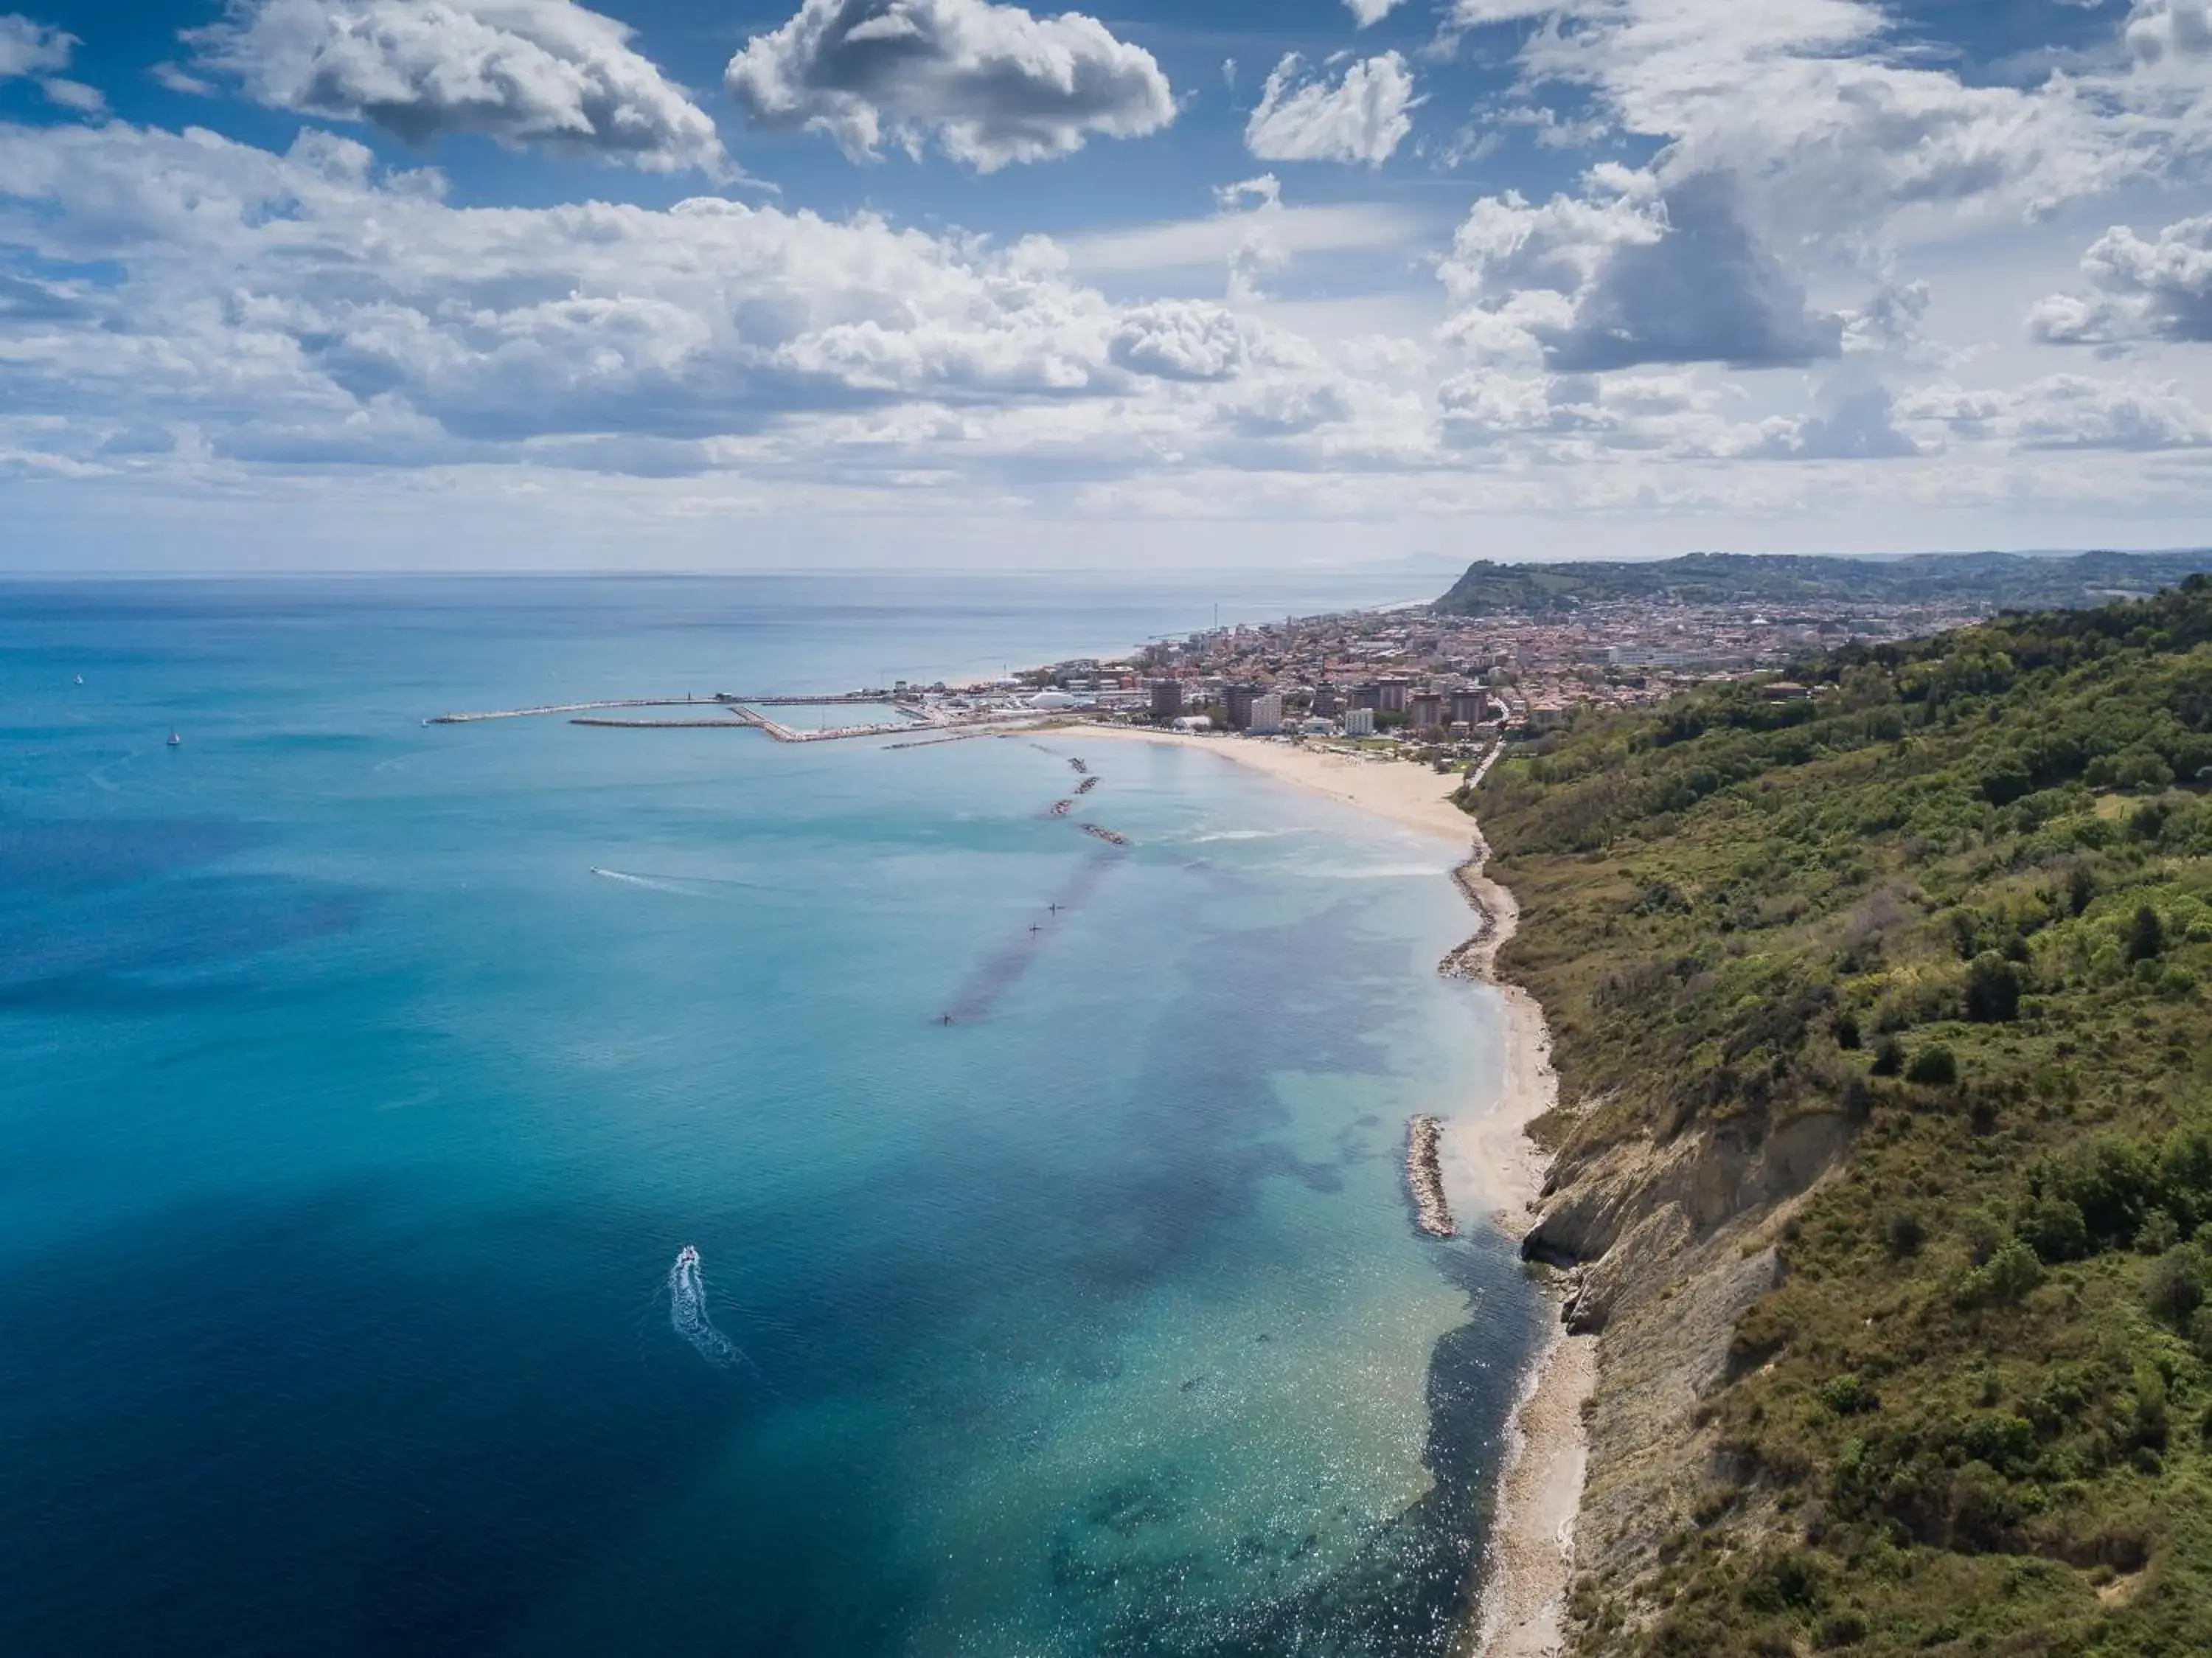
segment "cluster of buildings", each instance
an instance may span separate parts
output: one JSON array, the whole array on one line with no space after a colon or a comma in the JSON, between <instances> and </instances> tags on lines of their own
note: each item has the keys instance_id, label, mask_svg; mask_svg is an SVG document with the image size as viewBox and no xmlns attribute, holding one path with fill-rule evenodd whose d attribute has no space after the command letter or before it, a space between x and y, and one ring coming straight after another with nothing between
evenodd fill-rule
<instances>
[{"instance_id":1,"label":"cluster of buildings","mask_svg":"<svg viewBox=\"0 0 2212 1658\"><path fill-rule=\"evenodd\" d=\"M1429 737L1471 736L1477 727L1498 725L1508 716L1505 704L1483 688L1479 678L1443 684L1402 676L1380 676L1340 684L1271 684L1253 680L1156 675L1146 680L1146 712L1155 722L1206 722L1257 736L1291 732L1364 737L1396 728Z\"/></svg>"},{"instance_id":2,"label":"cluster of buildings","mask_svg":"<svg viewBox=\"0 0 2212 1658\"><path fill-rule=\"evenodd\" d=\"M1577 704L1625 705L1661 700L1686 686L1776 668L1793 659L1851 640L1905 637L1971 624L1984 613L1958 606L1819 601L1766 609L1747 602L1698 604L1665 597L1589 604L1566 613L1462 617L1414 607L1219 628L1156 643L1121 661L1068 661L1020 675L1020 693L1059 705L1086 707L1151 722L1261 735L1399 736L1450 753L1459 745L1479 746L1496 732L1528 733L1562 723Z\"/></svg>"}]
</instances>

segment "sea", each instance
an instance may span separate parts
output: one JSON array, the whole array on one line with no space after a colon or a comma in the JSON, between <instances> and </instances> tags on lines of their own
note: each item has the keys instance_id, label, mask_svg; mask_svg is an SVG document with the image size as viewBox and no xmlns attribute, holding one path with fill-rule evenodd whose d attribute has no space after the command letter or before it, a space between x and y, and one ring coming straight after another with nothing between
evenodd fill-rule
<instances>
[{"instance_id":1,"label":"sea","mask_svg":"<svg viewBox=\"0 0 2212 1658\"><path fill-rule=\"evenodd\" d=\"M1414 597L1361 577L796 576L0 582L0 1650L13 1655L791 1655L793 1658L1448 1653L1467 1618L1513 1397L1546 1314L1510 1245L1476 1213L1449 1241L1415 1231L1403 1182L1407 1118L1480 1111L1500 1086L1502 1016L1492 993L1435 972L1471 919L1445 875L1452 849L1198 752L1053 734L894 748L880 739L785 746L746 728L590 728L551 717L427 726L436 713L646 695L822 693L1111 650L1208 625Z\"/></svg>"}]
</instances>

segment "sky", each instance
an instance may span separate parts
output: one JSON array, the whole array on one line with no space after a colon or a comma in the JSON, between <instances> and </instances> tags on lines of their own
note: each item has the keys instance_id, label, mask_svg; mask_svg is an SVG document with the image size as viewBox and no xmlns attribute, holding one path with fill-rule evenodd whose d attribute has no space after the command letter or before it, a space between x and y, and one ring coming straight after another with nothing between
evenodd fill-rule
<instances>
[{"instance_id":1,"label":"sky","mask_svg":"<svg viewBox=\"0 0 2212 1658\"><path fill-rule=\"evenodd\" d=\"M0 16L0 570L1322 567L1669 553L2197 546L2212 540L2212 0L1109 0L1095 13L955 0L37 0Z\"/></svg>"}]
</instances>

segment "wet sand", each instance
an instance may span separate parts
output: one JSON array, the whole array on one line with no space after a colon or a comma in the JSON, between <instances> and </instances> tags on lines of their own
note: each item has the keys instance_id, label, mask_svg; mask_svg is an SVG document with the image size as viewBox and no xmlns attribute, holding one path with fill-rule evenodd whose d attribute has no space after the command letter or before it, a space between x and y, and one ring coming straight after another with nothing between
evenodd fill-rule
<instances>
[{"instance_id":1,"label":"wet sand","mask_svg":"<svg viewBox=\"0 0 2212 1658\"><path fill-rule=\"evenodd\" d=\"M1475 936L1445 958L1443 971L1495 984L1505 1011L1504 1077L1498 1098L1485 1112L1453 1118L1442 1136L1440 1156L1449 1186L1477 1193L1510 1236L1519 1237L1530 1227L1549 1160L1528 1134L1528 1125L1558 1103L1549 1034L1541 1008L1525 990L1494 978L1495 957L1518 925L1518 908L1510 892L1483 873L1488 853L1473 820L1449 799L1463 778L1419 765L1264 741L1146 731L1130 728L1085 727L1085 738L1159 743L1198 749L1451 842L1468 852L1453 876L1481 922ZM1595 1386L1596 1338L1568 1335L1558 1326L1533 1362L1513 1422L1480 1594L1466 1650L1476 1658L1547 1658L1563 1645L1565 1600L1572 1573L1573 1533L1588 1455L1582 1407Z\"/></svg>"}]
</instances>

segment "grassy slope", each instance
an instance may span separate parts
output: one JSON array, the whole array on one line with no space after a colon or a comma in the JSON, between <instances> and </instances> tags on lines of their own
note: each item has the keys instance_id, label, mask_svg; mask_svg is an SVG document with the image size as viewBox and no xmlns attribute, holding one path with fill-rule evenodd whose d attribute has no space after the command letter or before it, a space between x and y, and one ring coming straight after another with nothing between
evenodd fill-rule
<instances>
[{"instance_id":1,"label":"grassy slope","mask_svg":"<svg viewBox=\"0 0 2212 1658\"><path fill-rule=\"evenodd\" d=\"M1576 1135L1676 1134L1701 1119L1733 1118L1756 1132L1808 1101L1841 1102L1863 1125L1845 1173L1816 1191L1788 1232L1786 1281L1741 1322L1728 1381L1706 1401L1735 1454L1652 1583L1583 1586L1584 1649L1710 1655L1806 1651L2143 1655L2212 1652L2212 808L2197 774L2212 765L2212 588L2198 576L2183 592L2103 611L2025 619L1821 664L1810 704L1702 692L1662 710L1594 718L1495 769L1473 802L1526 917L1504 966L1547 1005L1569 1095L1607 1100Z\"/></svg>"}]
</instances>

